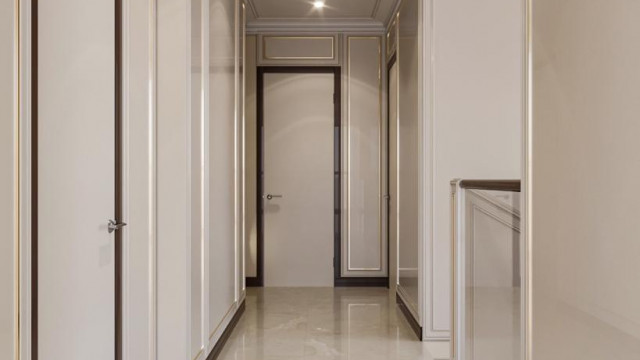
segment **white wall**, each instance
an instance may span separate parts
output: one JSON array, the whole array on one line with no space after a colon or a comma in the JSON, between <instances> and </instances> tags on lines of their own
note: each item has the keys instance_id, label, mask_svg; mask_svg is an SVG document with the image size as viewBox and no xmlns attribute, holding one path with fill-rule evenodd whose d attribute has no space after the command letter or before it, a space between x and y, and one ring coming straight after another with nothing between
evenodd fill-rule
<instances>
[{"instance_id":1,"label":"white wall","mask_svg":"<svg viewBox=\"0 0 640 360\"><path fill-rule=\"evenodd\" d=\"M123 230L123 355L124 359L155 359L156 347L156 322L155 294L156 275L154 271L156 264L156 177L155 160L157 153L155 106L155 91L157 79L155 75L155 57L156 17L152 16L154 9L151 2L129 1L123 8L124 29L123 54L123 74L124 82L123 97L124 167L125 180L123 186L124 202L123 217L128 224Z\"/></svg>"},{"instance_id":2,"label":"white wall","mask_svg":"<svg viewBox=\"0 0 640 360\"><path fill-rule=\"evenodd\" d=\"M17 152L16 134L18 117L16 77L17 53L16 42L17 28L15 2L11 1L0 2L0 120L0 184L0 359L15 359L16 350L17 331L16 300L17 262L16 242L18 217L16 180Z\"/></svg>"},{"instance_id":3,"label":"white wall","mask_svg":"<svg viewBox=\"0 0 640 360\"><path fill-rule=\"evenodd\" d=\"M526 155L532 167L530 190L532 265L533 320L533 359L555 360L640 359L640 250L638 213L640 173L640 124L638 120L640 85L640 50L636 45L640 39L640 3L633 0L554 1L550 0L534 0L533 5L532 124L532 151Z\"/></svg>"},{"instance_id":4,"label":"white wall","mask_svg":"<svg viewBox=\"0 0 640 360\"><path fill-rule=\"evenodd\" d=\"M157 359L184 359L189 357L189 274L190 202L190 108L189 87L190 71L189 50L190 10L189 3L175 0L158 0L157 5L158 36L157 41L157 202L157 342Z\"/></svg>"},{"instance_id":5,"label":"white wall","mask_svg":"<svg viewBox=\"0 0 640 360\"><path fill-rule=\"evenodd\" d=\"M235 0L209 0L209 7L209 115L209 161L209 206L210 243L209 248L209 338L210 344L215 343L233 314L236 303L236 248L235 244L236 228L235 207L234 203L236 194L235 173L236 120L235 77L235 28Z\"/></svg>"},{"instance_id":6,"label":"white wall","mask_svg":"<svg viewBox=\"0 0 640 360\"><path fill-rule=\"evenodd\" d=\"M424 97L425 139L425 201L424 216L427 220L424 224L424 305L423 324L426 338L448 338L450 328L451 228L450 181L455 178L502 179L517 179L521 177L521 124L523 120L523 99L524 5L522 1L500 0L476 1L470 0L424 1L423 15L427 25L424 29L424 39L432 39L433 43L425 49L424 58L425 74Z\"/></svg>"}]
</instances>

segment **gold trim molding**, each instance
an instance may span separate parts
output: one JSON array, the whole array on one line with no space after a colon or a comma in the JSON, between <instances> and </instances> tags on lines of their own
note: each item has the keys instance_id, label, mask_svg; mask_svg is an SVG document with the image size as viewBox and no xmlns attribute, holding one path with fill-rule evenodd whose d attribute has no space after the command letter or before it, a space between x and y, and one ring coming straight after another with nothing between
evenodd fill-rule
<instances>
[{"instance_id":1,"label":"gold trim molding","mask_svg":"<svg viewBox=\"0 0 640 360\"><path fill-rule=\"evenodd\" d=\"M265 60L336 60L336 36L286 36L264 35L262 38L262 59ZM323 56L267 56L267 39L286 40L331 40L331 57Z\"/></svg>"},{"instance_id":2,"label":"gold trim molding","mask_svg":"<svg viewBox=\"0 0 640 360\"><path fill-rule=\"evenodd\" d=\"M379 251L380 255L379 260L379 266L376 268L368 268L364 267L360 268L351 266L351 168L351 83L352 78L351 73L351 40L377 40L378 44L378 89L379 93L378 100L379 105L378 134L378 184L379 194L382 194L382 182L381 178L382 172L382 127L383 123L382 104L382 99L383 95L381 74L382 60L382 38L379 36L347 36L347 49L346 53L347 59L347 115L346 119L347 135L347 152L346 156L347 170L347 232L346 236L347 248L347 271L359 271L376 272L384 270L384 244L382 232L383 208L381 203L382 199L381 197L378 202L378 229Z\"/></svg>"}]
</instances>

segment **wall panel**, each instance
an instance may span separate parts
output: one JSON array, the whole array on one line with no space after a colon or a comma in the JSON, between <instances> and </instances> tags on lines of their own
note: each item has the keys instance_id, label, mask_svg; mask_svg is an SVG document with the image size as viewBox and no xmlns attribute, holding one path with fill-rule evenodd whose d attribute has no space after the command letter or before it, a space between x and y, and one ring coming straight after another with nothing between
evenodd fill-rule
<instances>
[{"instance_id":1,"label":"wall panel","mask_svg":"<svg viewBox=\"0 0 640 360\"><path fill-rule=\"evenodd\" d=\"M17 246L18 235L17 174L18 157L17 145L18 116L17 95L17 27L16 1L5 1L0 4L0 120L0 170L0 227L0 359L15 359L17 351L17 283L18 279L17 274L18 259Z\"/></svg>"},{"instance_id":2,"label":"wall panel","mask_svg":"<svg viewBox=\"0 0 640 360\"><path fill-rule=\"evenodd\" d=\"M256 174L257 168L257 116L256 112L257 90L257 71L256 64L257 38L254 34L246 37L245 77L246 81L245 100L245 148L245 228L244 235L246 244L245 247L245 265L246 277L253 277L257 276L257 202L256 198L257 186L257 178Z\"/></svg>"},{"instance_id":3,"label":"wall panel","mask_svg":"<svg viewBox=\"0 0 640 360\"><path fill-rule=\"evenodd\" d=\"M419 46L418 41L419 19L418 0L409 0L404 2L399 12L397 27L398 35L397 57L398 65L398 178L398 277L398 289L408 307L412 310L417 319L419 319L419 298L418 279L419 257L419 197L415 195L419 193L419 163L420 155L419 134L421 119L419 115L419 83L418 79L419 71Z\"/></svg>"},{"instance_id":4,"label":"wall panel","mask_svg":"<svg viewBox=\"0 0 640 360\"><path fill-rule=\"evenodd\" d=\"M190 65L191 135L190 139L191 159L190 167L191 175L191 201L190 271L190 358L195 359L204 354L203 329L203 265L204 234L204 208L205 204L204 179L204 139L203 135L204 127L204 108L203 104L204 94L203 68L202 64L203 56L203 0L191 0L190 27L191 32L190 57L191 61Z\"/></svg>"},{"instance_id":5,"label":"wall panel","mask_svg":"<svg viewBox=\"0 0 640 360\"><path fill-rule=\"evenodd\" d=\"M208 257L209 261L209 301L208 337L210 345L215 344L235 310L236 290L236 180L235 172L236 168L236 75L236 0L209 0L209 120L209 152L209 212L210 240Z\"/></svg>"},{"instance_id":6,"label":"wall panel","mask_svg":"<svg viewBox=\"0 0 640 360\"><path fill-rule=\"evenodd\" d=\"M156 170L155 166L156 150L155 88L157 81L155 74L155 38L156 20L153 2L134 2L126 2L123 8L124 29L123 34L123 78L125 79L123 93L124 172L123 194L124 198L123 217L128 224L122 231L123 261L123 359L156 360L156 342L155 275L156 253Z\"/></svg>"},{"instance_id":7,"label":"wall panel","mask_svg":"<svg viewBox=\"0 0 640 360\"><path fill-rule=\"evenodd\" d=\"M191 145L190 122L191 105L189 96L190 70L191 64L189 60L190 7L188 2L173 0L158 0L157 74L158 78L157 99L157 276L157 360L182 359L189 355L189 283L190 273L189 262L190 216L191 184L190 161Z\"/></svg>"},{"instance_id":8,"label":"wall panel","mask_svg":"<svg viewBox=\"0 0 640 360\"><path fill-rule=\"evenodd\" d=\"M533 119L528 119L532 138L531 149L527 156L531 171L529 218L532 267L532 339L533 359L557 360L634 359L640 359L640 287L638 282L640 251L638 211L640 172L640 124L638 120L640 84L640 51L636 45L640 39L639 2L631 0L565 1L535 0L533 4L532 20L533 38L533 60L531 67Z\"/></svg>"},{"instance_id":9,"label":"wall panel","mask_svg":"<svg viewBox=\"0 0 640 360\"><path fill-rule=\"evenodd\" d=\"M382 120L382 38L378 36L346 36L346 106L345 127L346 145L344 157L345 161L346 188L344 192L346 199L346 221L343 228L342 276L387 276L387 244L382 232L382 214L381 179L382 144L381 133L383 124Z\"/></svg>"},{"instance_id":10,"label":"wall panel","mask_svg":"<svg viewBox=\"0 0 640 360\"><path fill-rule=\"evenodd\" d=\"M267 34L258 36L258 65L335 65L340 65L340 37L338 34L298 35L276 35Z\"/></svg>"},{"instance_id":11,"label":"wall panel","mask_svg":"<svg viewBox=\"0 0 640 360\"><path fill-rule=\"evenodd\" d=\"M496 0L481 2L466 0L444 1L435 0L425 11L430 23L425 31L425 38L433 37L432 56L425 59L426 69L431 69L432 81L427 84L426 99L432 110L424 113L428 122L426 130L430 167L427 197L433 201L429 223L425 225L425 325L428 337L439 338L448 337L450 328L451 295L451 224L450 181L455 178L504 179L519 179L521 175L523 100L524 3L520 1Z\"/></svg>"}]
</instances>

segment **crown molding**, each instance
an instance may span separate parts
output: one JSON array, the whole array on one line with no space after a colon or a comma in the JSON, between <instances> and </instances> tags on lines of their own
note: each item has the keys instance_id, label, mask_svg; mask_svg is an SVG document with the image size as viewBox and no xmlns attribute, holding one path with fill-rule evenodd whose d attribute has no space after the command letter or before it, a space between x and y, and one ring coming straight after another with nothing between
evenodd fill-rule
<instances>
[{"instance_id":1,"label":"crown molding","mask_svg":"<svg viewBox=\"0 0 640 360\"><path fill-rule=\"evenodd\" d=\"M385 28L383 23L369 18L357 19L266 19L262 18L248 22L247 29L247 34L270 33L307 33L330 32L358 32L377 33L384 34Z\"/></svg>"}]
</instances>

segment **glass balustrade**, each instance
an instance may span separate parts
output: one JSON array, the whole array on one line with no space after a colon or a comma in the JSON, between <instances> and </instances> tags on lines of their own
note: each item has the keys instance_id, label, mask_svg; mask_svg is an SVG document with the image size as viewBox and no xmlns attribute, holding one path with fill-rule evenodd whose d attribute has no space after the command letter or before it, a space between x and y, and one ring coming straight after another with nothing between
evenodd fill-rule
<instances>
[{"instance_id":1,"label":"glass balustrade","mask_svg":"<svg viewBox=\"0 0 640 360\"><path fill-rule=\"evenodd\" d=\"M453 238L453 291L454 310L453 317L454 331L452 344L453 360L515 360L522 359L523 298L522 291L523 277L523 251L520 223L521 206L520 181L454 180L452 184Z\"/></svg>"}]
</instances>

